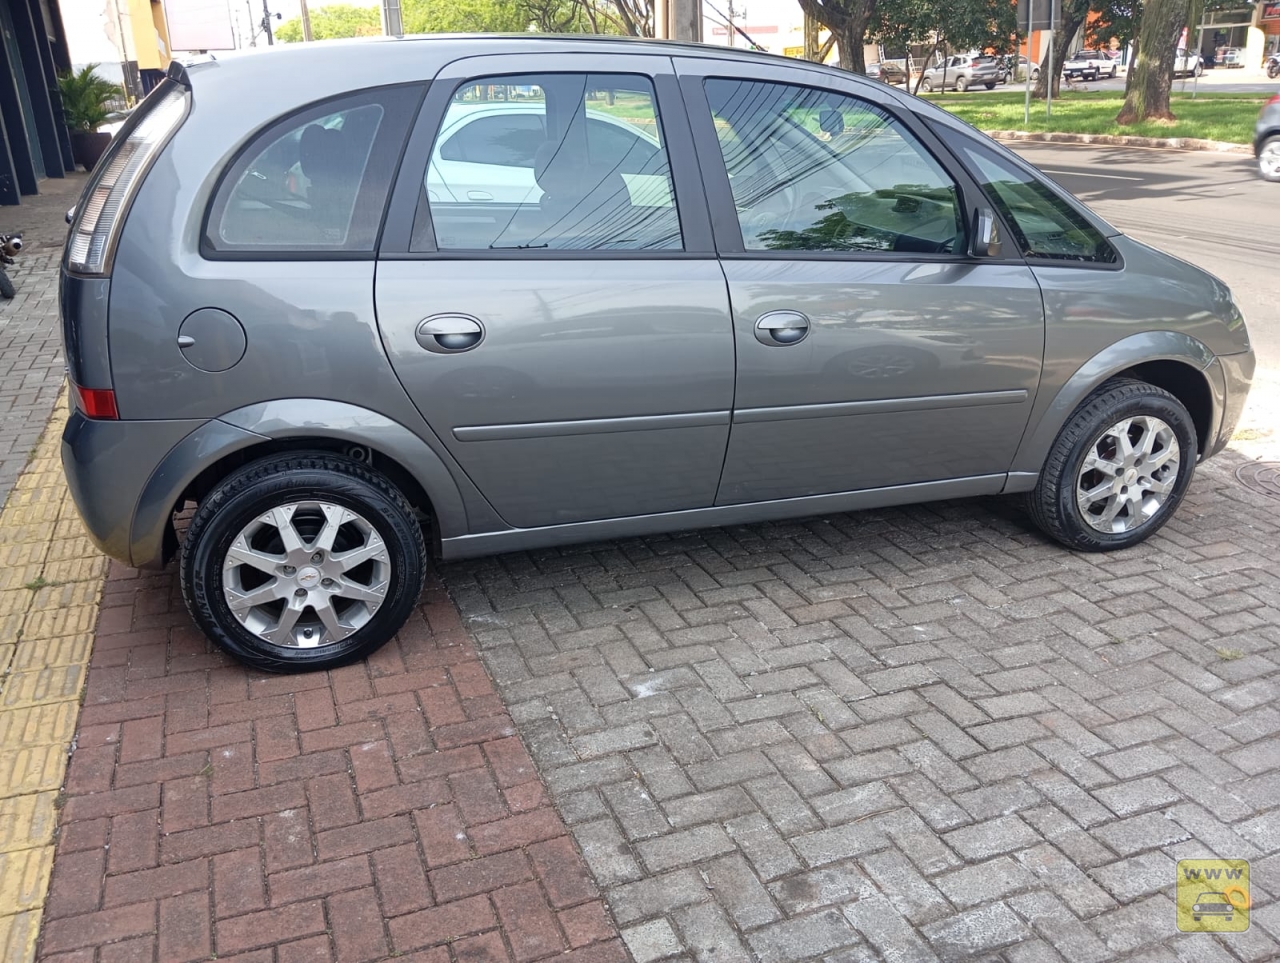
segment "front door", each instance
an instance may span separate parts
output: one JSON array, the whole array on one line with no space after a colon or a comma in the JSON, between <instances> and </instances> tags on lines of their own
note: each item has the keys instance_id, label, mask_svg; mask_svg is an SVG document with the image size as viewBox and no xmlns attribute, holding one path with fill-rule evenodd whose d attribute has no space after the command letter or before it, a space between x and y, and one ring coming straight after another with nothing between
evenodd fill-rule
<instances>
[{"instance_id":1,"label":"front door","mask_svg":"<svg viewBox=\"0 0 1280 963\"><path fill-rule=\"evenodd\" d=\"M669 59L644 55L574 57L575 73L557 72L552 55L471 58L451 65L433 83L397 183L377 269L376 298L380 330L395 370L425 419L504 520L520 528L712 506L727 441L733 390L734 344L726 288L715 256L683 110Z\"/></svg>"},{"instance_id":2,"label":"front door","mask_svg":"<svg viewBox=\"0 0 1280 963\"><path fill-rule=\"evenodd\" d=\"M749 72L719 61L678 60L677 67L689 109L732 303L738 372L733 425L717 504L731 504L990 475L996 490L1016 451L1039 379L1044 341L1044 314L1039 286L1021 257L971 258L967 228L980 195L917 120L903 121L855 81L844 84L812 71L813 85L795 82L802 70L753 65Z\"/></svg>"}]
</instances>

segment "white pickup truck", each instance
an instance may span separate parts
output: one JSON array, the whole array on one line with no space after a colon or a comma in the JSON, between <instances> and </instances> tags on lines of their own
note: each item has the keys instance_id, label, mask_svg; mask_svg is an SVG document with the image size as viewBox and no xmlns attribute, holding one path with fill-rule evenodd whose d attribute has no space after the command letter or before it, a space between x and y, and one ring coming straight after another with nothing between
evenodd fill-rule
<instances>
[{"instance_id":1,"label":"white pickup truck","mask_svg":"<svg viewBox=\"0 0 1280 963\"><path fill-rule=\"evenodd\" d=\"M1063 67L1063 74L1069 80L1079 79L1093 81L1103 77L1116 77L1118 68L1116 61L1097 51L1081 50L1067 59Z\"/></svg>"}]
</instances>

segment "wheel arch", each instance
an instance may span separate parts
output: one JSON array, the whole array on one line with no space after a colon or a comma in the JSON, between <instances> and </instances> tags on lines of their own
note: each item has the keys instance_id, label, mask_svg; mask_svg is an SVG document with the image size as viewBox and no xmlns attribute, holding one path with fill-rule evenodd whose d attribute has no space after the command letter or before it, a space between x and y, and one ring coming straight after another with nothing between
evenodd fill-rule
<instances>
[{"instance_id":1,"label":"wheel arch","mask_svg":"<svg viewBox=\"0 0 1280 963\"><path fill-rule=\"evenodd\" d=\"M446 463L411 430L377 413L345 403L318 399L285 399L244 407L206 423L175 446L152 474L140 495L131 530L130 557L135 567L160 567L172 557L178 545L171 517L187 498L200 498L230 472L256 458L285 451L319 450L343 454L367 462L392 480L414 507L432 518L434 540L466 534L469 525L463 497Z\"/></svg>"},{"instance_id":2,"label":"wheel arch","mask_svg":"<svg viewBox=\"0 0 1280 963\"><path fill-rule=\"evenodd\" d=\"M1167 390L1188 408L1197 430L1200 453L1207 451L1221 417L1224 390L1211 374L1215 356L1201 341L1179 332L1153 331L1134 335L1112 344L1078 367L1052 398L1037 402L1013 465L1013 472L1039 473L1055 439L1074 411L1103 382L1116 376L1131 376Z\"/></svg>"}]
</instances>

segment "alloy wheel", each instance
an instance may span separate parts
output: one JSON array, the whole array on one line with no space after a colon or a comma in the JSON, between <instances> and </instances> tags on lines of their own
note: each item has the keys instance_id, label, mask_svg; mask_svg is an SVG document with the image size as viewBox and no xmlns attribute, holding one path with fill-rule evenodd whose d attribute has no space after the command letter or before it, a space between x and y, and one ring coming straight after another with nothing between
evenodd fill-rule
<instances>
[{"instance_id":1,"label":"alloy wheel","mask_svg":"<svg viewBox=\"0 0 1280 963\"><path fill-rule=\"evenodd\" d=\"M299 648L315 648L343 641L370 621L386 598L392 574L387 546L369 520L348 508L318 499L281 504L252 519L233 540L222 562L224 600L241 626L272 645Z\"/></svg>"},{"instance_id":2,"label":"alloy wheel","mask_svg":"<svg viewBox=\"0 0 1280 963\"><path fill-rule=\"evenodd\" d=\"M1076 485L1077 504L1084 520L1098 532L1123 533L1134 530L1160 514L1176 485L1181 459L1181 450L1173 429L1158 417L1140 415L1123 419L1104 431L1090 446L1081 464Z\"/></svg>"},{"instance_id":3,"label":"alloy wheel","mask_svg":"<svg viewBox=\"0 0 1280 963\"><path fill-rule=\"evenodd\" d=\"M1259 154L1258 162L1261 173L1270 180L1280 180L1280 138L1271 138L1262 148Z\"/></svg>"}]
</instances>

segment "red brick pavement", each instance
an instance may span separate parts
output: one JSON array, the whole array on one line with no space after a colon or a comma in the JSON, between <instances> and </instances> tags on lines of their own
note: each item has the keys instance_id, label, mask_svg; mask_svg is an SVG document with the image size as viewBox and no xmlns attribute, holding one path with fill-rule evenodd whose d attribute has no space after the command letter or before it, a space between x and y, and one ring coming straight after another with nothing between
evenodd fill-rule
<instances>
[{"instance_id":1,"label":"red brick pavement","mask_svg":"<svg viewBox=\"0 0 1280 963\"><path fill-rule=\"evenodd\" d=\"M52 881L41 934L40 957L52 963L171 962L211 958L248 963L399 960L421 963L527 963L553 956L570 963L625 963L627 955L586 869L439 582L430 582L418 612L395 641L366 662L328 673L276 677L247 671L215 651L191 625L172 574L145 574L116 565L106 583L75 751L70 760Z\"/></svg>"}]
</instances>

